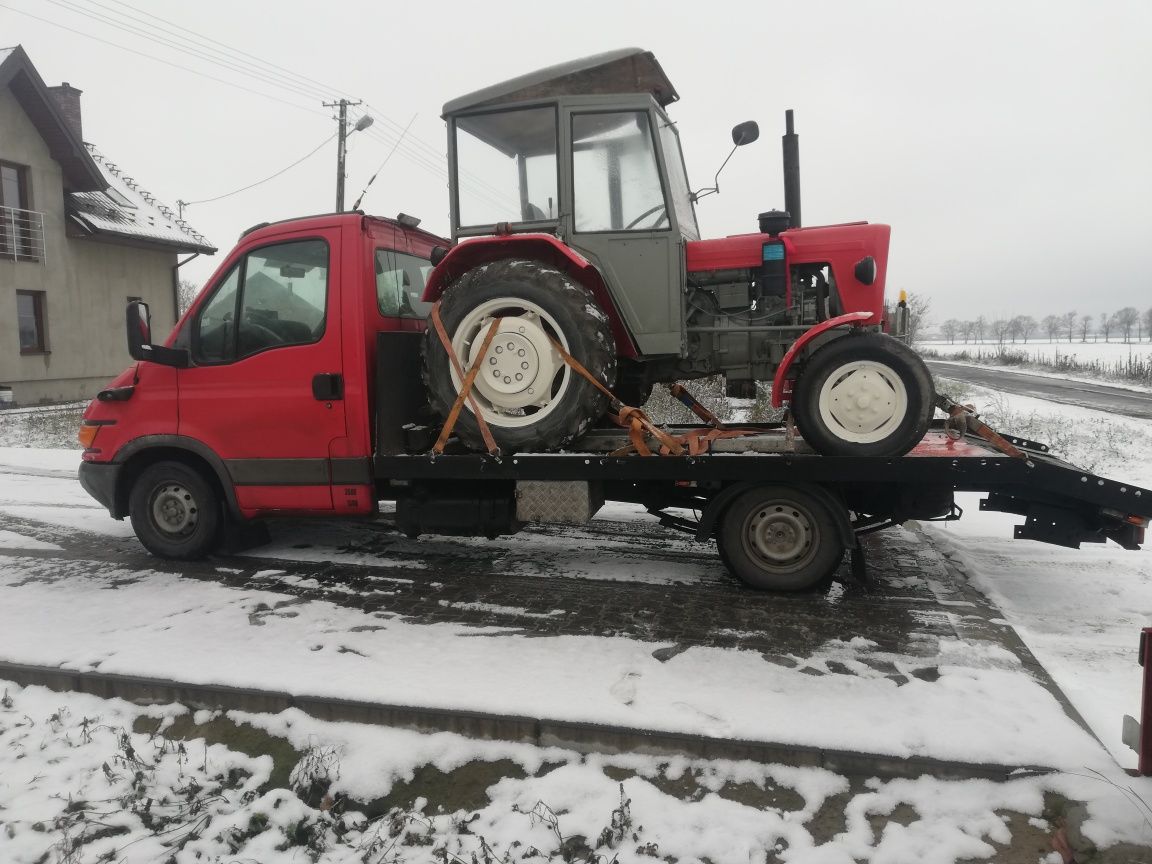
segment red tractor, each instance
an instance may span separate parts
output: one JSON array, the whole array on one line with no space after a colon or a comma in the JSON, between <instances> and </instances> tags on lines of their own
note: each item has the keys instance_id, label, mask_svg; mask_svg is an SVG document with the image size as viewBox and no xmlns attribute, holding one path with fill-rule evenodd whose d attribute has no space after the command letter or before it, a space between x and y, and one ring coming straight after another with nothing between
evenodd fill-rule
<instances>
[{"instance_id":1,"label":"red tractor","mask_svg":"<svg viewBox=\"0 0 1152 864\"><path fill-rule=\"evenodd\" d=\"M821 227L794 228L787 212L761 213L757 232L702 241L693 206L709 190L691 191L676 129L665 110L678 96L651 52L623 49L548 68L457 98L443 107L447 123L453 247L436 251L423 300L439 301L443 335L429 326L424 348L425 381L432 406L446 418L462 386L462 370L481 365L455 431L468 446L483 447L476 409L482 414L497 444L507 452L562 449L603 415L610 401L566 362L557 343L625 404L641 405L654 384L724 374L730 395L753 395L756 381L772 381L772 404L789 407L802 437L818 452L830 455L899 456L911 449L926 432L935 399L930 375L916 352L883 331L884 287L890 228L864 222ZM742 123L733 129L733 149L758 139L756 123Z\"/></svg>"}]
</instances>

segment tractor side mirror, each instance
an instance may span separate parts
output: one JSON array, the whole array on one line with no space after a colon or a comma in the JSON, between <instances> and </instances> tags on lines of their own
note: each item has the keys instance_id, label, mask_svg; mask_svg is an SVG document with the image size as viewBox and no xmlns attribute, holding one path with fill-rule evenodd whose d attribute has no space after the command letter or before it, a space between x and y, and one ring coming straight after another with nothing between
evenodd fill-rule
<instances>
[{"instance_id":1,"label":"tractor side mirror","mask_svg":"<svg viewBox=\"0 0 1152 864\"><path fill-rule=\"evenodd\" d=\"M759 131L758 124L754 121L745 121L733 127L731 135L734 146L738 147L747 144L755 142L759 137Z\"/></svg>"},{"instance_id":2,"label":"tractor side mirror","mask_svg":"<svg viewBox=\"0 0 1152 864\"><path fill-rule=\"evenodd\" d=\"M731 134L734 146L715 174L713 187L707 187L690 193L689 197L693 203L710 194L718 193L719 189L718 182L719 175L727 164L738 147L751 143L757 140L759 136L758 124L754 121L746 121L733 127Z\"/></svg>"},{"instance_id":3,"label":"tractor side mirror","mask_svg":"<svg viewBox=\"0 0 1152 864\"><path fill-rule=\"evenodd\" d=\"M152 344L149 305L142 301L131 301L126 308L126 327L129 355L136 361L148 361L167 366L186 368L189 364L189 352L184 349L175 349Z\"/></svg>"}]
</instances>

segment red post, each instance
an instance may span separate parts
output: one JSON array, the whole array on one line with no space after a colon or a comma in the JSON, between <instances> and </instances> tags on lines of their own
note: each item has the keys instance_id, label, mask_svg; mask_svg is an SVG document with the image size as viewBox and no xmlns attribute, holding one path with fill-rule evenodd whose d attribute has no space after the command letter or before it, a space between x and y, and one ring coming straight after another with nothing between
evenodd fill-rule
<instances>
[{"instance_id":1,"label":"red post","mask_svg":"<svg viewBox=\"0 0 1152 864\"><path fill-rule=\"evenodd\" d=\"M1140 641L1140 663L1143 668L1143 681L1141 705L1138 757L1138 773L1143 776L1152 776L1152 626L1142 629Z\"/></svg>"}]
</instances>

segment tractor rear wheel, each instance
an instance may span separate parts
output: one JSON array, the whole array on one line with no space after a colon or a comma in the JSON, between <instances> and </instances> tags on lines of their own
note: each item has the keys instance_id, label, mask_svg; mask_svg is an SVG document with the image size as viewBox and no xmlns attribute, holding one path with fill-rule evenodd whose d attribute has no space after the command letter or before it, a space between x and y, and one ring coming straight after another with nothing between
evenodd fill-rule
<instances>
[{"instance_id":1,"label":"tractor rear wheel","mask_svg":"<svg viewBox=\"0 0 1152 864\"><path fill-rule=\"evenodd\" d=\"M482 363L471 392L498 446L505 452L560 449L584 432L605 410L608 398L567 364L551 343L555 341L607 388L614 384L616 371L615 347L608 320L589 292L566 274L538 261L514 259L481 265L466 273L443 294L440 309L442 323L465 375L476 361ZM431 406L446 419L463 383L434 328L429 326L424 343L424 378ZM484 450L483 438L470 402L466 401L453 431L470 448ZM493 321L498 321L496 335L484 357L477 356Z\"/></svg>"},{"instance_id":2,"label":"tractor rear wheel","mask_svg":"<svg viewBox=\"0 0 1152 864\"><path fill-rule=\"evenodd\" d=\"M934 389L930 373L919 355L899 340L877 332L854 332L830 342L815 353L802 371L794 389L792 409L796 424L804 439L820 454L838 456L898 457L905 454L920 442L927 431L934 409Z\"/></svg>"}]
</instances>

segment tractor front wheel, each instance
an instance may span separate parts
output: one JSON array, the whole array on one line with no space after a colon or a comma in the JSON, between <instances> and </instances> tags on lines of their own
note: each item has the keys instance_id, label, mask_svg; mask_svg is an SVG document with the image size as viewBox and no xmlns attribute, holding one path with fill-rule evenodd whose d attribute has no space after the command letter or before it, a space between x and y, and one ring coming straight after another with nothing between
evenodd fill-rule
<instances>
[{"instance_id":1,"label":"tractor front wheel","mask_svg":"<svg viewBox=\"0 0 1152 864\"><path fill-rule=\"evenodd\" d=\"M481 367L470 392L500 449L505 452L558 450L576 438L604 413L608 398L567 364L552 342L557 343L608 389L615 383L616 366L615 349L608 320L589 292L565 273L537 261L516 259L481 265L465 274L443 294L439 315L464 374L477 362ZM429 327L424 344L424 378L432 407L446 419L463 383L434 327ZM483 437L471 403L467 400L453 429L462 442L474 449L484 449ZM479 350L494 322L498 329L483 358Z\"/></svg>"},{"instance_id":2,"label":"tractor front wheel","mask_svg":"<svg viewBox=\"0 0 1152 864\"><path fill-rule=\"evenodd\" d=\"M820 454L835 456L897 457L905 454L920 442L927 431L934 410L934 389L930 373L919 355L903 343L887 335L873 332L854 332L834 340L818 350L802 371L793 392L793 413L796 424L804 439Z\"/></svg>"}]
</instances>

